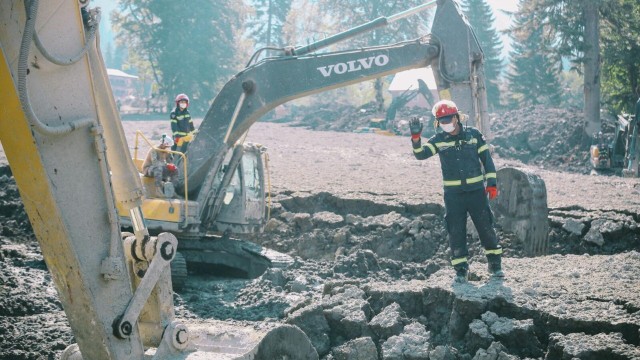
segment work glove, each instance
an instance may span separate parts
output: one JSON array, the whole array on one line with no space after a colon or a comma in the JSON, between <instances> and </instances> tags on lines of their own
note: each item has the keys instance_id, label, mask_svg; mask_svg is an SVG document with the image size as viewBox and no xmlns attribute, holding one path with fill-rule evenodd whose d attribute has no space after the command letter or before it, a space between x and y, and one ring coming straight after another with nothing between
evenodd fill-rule
<instances>
[{"instance_id":1,"label":"work glove","mask_svg":"<svg viewBox=\"0 0 640 360\"><path fill-rule=\"evenodd\" d=\"M176 171L177 171L177 169L176 165L172 163L168 163L166 166L167 170L172 173Z\"/></svg>"},{"instance_id":2,"label":"work glove","mask_svg":"<svg viewBox=\"0 0 640 360\"><path fill-rule=\"evenodd\" d=\"M412 117L410 121L409 126L411 134L411 137L412 141L417 141L420 139L421 133L423 129L423 125L419 118L417 117Z\"/></svg>"},{"instance_id":3,"label":"work glove","mask_svg":"<svg viewBox=\"0 0 640 360\"><path fill-rule=\"evenodd\" d=\"M491 200L495 199L498 195L498 190L496 186L487 186L485 190L485 193L488 194L490 200Z\"/></svg>"}]
</instances>

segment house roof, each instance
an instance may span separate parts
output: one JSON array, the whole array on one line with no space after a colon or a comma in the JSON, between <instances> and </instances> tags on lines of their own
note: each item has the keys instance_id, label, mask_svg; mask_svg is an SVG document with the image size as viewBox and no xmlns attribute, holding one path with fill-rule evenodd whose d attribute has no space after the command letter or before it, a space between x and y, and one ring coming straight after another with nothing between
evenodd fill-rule
<instances>
[{"instance_id":1,"label":"house roof","mask_svg":"<svg viewBox=\"0 0 640 360\"><path fill-rule=\"evenodd\" d=\"M435 79L432 72L431 67L414 69L396 73L389 87L388 91L404 91L408 89L418 89L417 79L422 79L426 83L428 88L432 90L437 90Z\"/></svg>"},{"instance_id":2,"label":"house roof","mask_svg":"<svg viewBox=\"0 0 640 360\"><path fill-rule=\"evenodd\" d=\"M136 79L139 77L134 75L133 75L125 73L126 72L116 69L107 69L107 74L108 76L112 76L128 78L132 78Z\"/></svg>"}]
</instances>

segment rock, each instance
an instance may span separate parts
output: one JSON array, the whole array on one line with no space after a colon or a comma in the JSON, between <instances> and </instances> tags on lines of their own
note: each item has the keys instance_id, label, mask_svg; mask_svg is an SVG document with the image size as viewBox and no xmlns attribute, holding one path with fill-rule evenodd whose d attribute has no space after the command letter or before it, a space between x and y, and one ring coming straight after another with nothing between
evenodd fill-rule
<instances>
[{"instance_id":1,"label":"rock","mask_svg":"<svg viewBox=\"0 0 640 360\"><path fill-rule=\"evenodd\" d=\"M313 224L311 220L311 215L307 213L296 213L293 218L293 222L298 230L302 232L305 232L310 230L313 228Z\"/></svg>"},{"instance_id":2,"label":"rock","mask_svg":"<svg viewBox=\"0 0 640 360\"><path fill-rule=\"evenodd\" d=\"M297 276L294 280L289 283L290 289L290 291L296 293L300 293L306 291L308 291L308 281L306 277L302 276Z\"/></svg>"},{"instance_id":3,"label":"rock","mask_svg":"<svg viewBox=\"0 0 640 360\"><path fill-rule=\"evenodd\" d=\"M324 315L327 320L332 332L332 333L345 339L352 339L363 336L370 336L370 331L368 325L368 319L362 307L368 307L368 303L364 300L349 300L345 303L323 311Z\"/></svg>"},{"instance_id":4,"label":"rock","mask_svg":"<svg viewBox=\"0 0 640 360\"><path fill-rule=\"evenodd\" d=\"M316 226L334 226L343 222L344 222L344 218L340 215L328 211L319 212L314 214L312 219Z\"/></svg>"},{"instance_id":5,"label":"rock","mask_svg":"<svg viewBox=\"0 0 640 360\"><path fill-rule=\"evenodd\" d=\"M369 250L360 250L346 257L338 258L333 269L335 273L340 273L354 277L366 277L369 272L381 271L376 254Z\"/></svg>"},{"instance_id":6,"label":"rock","mask_svg":"<svg viewBox=\"0 0 640 360\"><path fill-rule=\"evenodd\" d=\"M532 319L522 320L516 320L503 317L499 317L495 314L491 312L486 312L482 317L489 327L490 333L498 339L512 353L522 357L531 357L536 358L543 355L542 347L534 331L534 324Z\"/></svg>"},{"instance_id":7,"label":"rock","mask_svg":"<svg viewBox=\"0 0 640 360\"><path fill-rule=\"evenodd\" d=\"M369 337L362 337L350 341L336 348L332 352L335 360L367 360L378 359L378 354L374 341Z\"/></svg>"},{"instance_id":8,"label":"rock","mask_svg":"<svg viewBox=\"0 0 640 360\"><path fill-rule=\"evenodd\" d=\"M480 349L484 349L489 347L495 340L494 336L490 333L488 325L484 322L475 318L469 325L469 329L465 337L465 345L468 352L472 354L476 353Z\"/></svg>"},{"instance_id":9,"label":"rock","mask_svg":"<svg viewBox=\"0 0 640 360\"><path fill-rule=\"evenodd\" d=\"M563 229L568 232L577 236L581 236L583 231L585 227L584 223L571 219L567 219L562 226Z\"/></svg>"},{"instance_id":10,"label":"rock","mask_svg":"<svg viewBox=\"0 0 640 360\"><path fill-rule=\"evenodd\" d=\"M330 339L328 335L330 331L329 325L323 313L323 307L319 304L314 304L291 313L286 320L287 323L298 326L309 338L311 342L320 356L326 355L330 350Z\"/></svg>"},{"instance_id":11,"label":"rock","mask_svg":"<svg viewBox=\"0 0 640 360\"><path fill-rule=\"evenodd\" d=\"M286 279L281 268L268 268L262 276L263 279L270 281L273 285L274 286L284 286L286 283Z\"/></svg>"},{"instance_id":12,"label":"rock","mask_svg":"<svg viewBox=\"0 0 640 360\"><path fill-rule=\"evenodd\" d=\"M479 349L476 353L472 360L518 360L519 358L515 356L508 354L504 346L498 342L494 342L486 349Z\"/></svg>"},{"instance_id":13,"label":"rock","mask_svg":"<svg viewBox=\"0 0 640 360\"><path fill-rule=\"evenodd\" d=\"M582 241L589 242L595 244L599 246L603 246L605 241L603 236L602 234L597 227L592 226L591 228L584 237Z\"/></svg>"},{"instance_id":14,"label":"rock","mask_svg":"<svg viewBox=\"0 0 640 360\"><path fill-rule=\"evenodd\" d=\"M409 220L403 217L398 213L393 211L389 213L381 215L373 216L368 217L363 219L363 226L367 229L372 229L380 227L388 228L399 222L407 221Z\"/></svg>"},{"instance_id":15,"label":"rock","mask_svg":"<svg viewBox=\"0 0 640 360\"><path fill-rule=\"evenodd\" d=\"M288 230L288 226L283 222L275 218L270 218L265 225L264 231L269 233L270 232L284 233Z\"/></svg>"},{"instance_id":16,"label":"rock","mask_svg":"<svg viewBox=\"0 0 640 360\"><path fill-rule=\"evenodd\" d=\"M430 341L430 333L426 331L424 325L416 322L406 325L401 335L392 336L381 345L382 360L403 360L407 359L416 360L425 360L429 359Z\"/></svg>"},{"instance_id":17,"label":"rock","mask_svg":"<svg viewBox=\"0 0 640 360\"><path fill-rule=\"evenodd\" d=\"M455 348L448 346L444 346L440 345L434 349L429 352L429 360L458 360L458 352Z\"/></svg>"},{"instance_id":18,"label":"rock","mask_svg":"<svg viewBox=\"0 0 640 360\"><path fill-rule=\"evenodd\" d=\"M593 335L587 335L584 333L573 333L565 335L560 333L552 333L549 337L549 345L546 359L640 359L640 349L636 346L631 345L626 343L621 333L601 333Z\"/></svg>"},{"instance_id":19,"label":"rock","mask_svg":"<svg viewBox=\"0 0 640 360\"><path fill-rule=\"evenodd\" d=\"M404 320L406 316L398 304L394 302L390 305L386 307L369 322L369 325L372 331L381 339L387 339L392 336L400 334L404 327Z\"/></svg>"}]
</instances>

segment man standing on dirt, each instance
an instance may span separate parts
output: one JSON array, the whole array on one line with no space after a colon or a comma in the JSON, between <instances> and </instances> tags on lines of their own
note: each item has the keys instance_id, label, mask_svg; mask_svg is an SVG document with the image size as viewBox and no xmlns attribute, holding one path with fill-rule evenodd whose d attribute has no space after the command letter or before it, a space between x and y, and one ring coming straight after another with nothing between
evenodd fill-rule
<instances>
[{"instance_id":1,"label":"man standing on dirt","mask_svg":"<svg viewBox=\"0 0 640 360\"><path fill-rule=\"evenodd\" d=\"M501 267L502 248L498 244L498 240L493 225L493 215L487 198L494 199L498 194L497 187L496 170L484 137L478 129L461 125L459 112L455 103L449 100L441 100L434 105L432 112L436 119L438 126L443 130L427 140L426 144L421 144L422 123L418 117L411 118L410 126L413 151L417 160L423 160L438 154L440 159L444 185L445 221L448 232L453 266L456 272L455 282L467 282L469 266L467 258L468 252L466 237L467 214L469 214L477 230L488 261L488 269L493 277L504 277Z\"/></svg>"},{"instance_id":2,"label":"man standing on dirt","mask_svg":"<svg viewBox=\"0 0 640 360\"><path fill-rule=\"evenodd\" d=\"M185 153L193 135L192 133L195 129L191 116L188 110L189 102L189 97L185 94L178 94L175 100L176 108L170 113L171 127L173 135L174 145L172 146L172 150Z\"/></svg>"}]
</instances>

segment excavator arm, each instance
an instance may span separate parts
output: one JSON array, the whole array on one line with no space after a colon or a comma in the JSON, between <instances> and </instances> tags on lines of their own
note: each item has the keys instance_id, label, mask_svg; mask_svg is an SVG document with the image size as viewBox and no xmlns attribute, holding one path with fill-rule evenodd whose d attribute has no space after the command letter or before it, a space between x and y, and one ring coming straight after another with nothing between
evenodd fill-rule
<instances>
[{"instance_id":1,"label":"excavator arm","mask_svg":"<svg viewBox=\"0 0 640 360\"><path fill-rule=\"evenodd\" d=\"M188 151L188 168L189 197L200 202L200 220L202 224L211 224L215 219L217 211L211 211L221 200L215 179L222 168L228 152L251 126L269 111L279 105L298 98L415 68L431 66L434 72L440 97L455 100L463 111L471 117L471 124L481 128L485 135L490 135L482 65L483 55L474 33L455 2L450 0L436 0L388 18L380 18L307 46L283 51L284 56L269 58L249 66L231 79L218 94L204 118ZM312 53L337 42L412 14L437 3L437 9L431 34L415 40L391 45L317 54ZM177 189L184 188L185 174L180 174Z\"/></svg>"}]
</instances>

